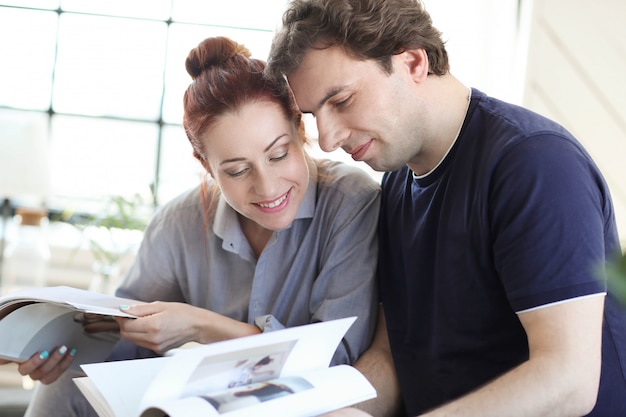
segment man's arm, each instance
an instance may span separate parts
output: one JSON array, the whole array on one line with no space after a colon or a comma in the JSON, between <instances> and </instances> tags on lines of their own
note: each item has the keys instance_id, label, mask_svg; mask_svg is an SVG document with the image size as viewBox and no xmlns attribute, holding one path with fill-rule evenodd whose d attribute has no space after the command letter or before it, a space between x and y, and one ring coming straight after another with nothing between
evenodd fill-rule
<instances>
[{"instance_id":1,"label":"man's arm","mask_svg":"<svg viewBox=\"0 0 626 417\"><path fill-rule=\"evenodd\" d=\"M598 392L601 364L601 340L604 297L600 295L573 300L522 313L519 318L527 334L529 346L529 360L476 391L425 414L422 417L456 416L461 417L478 416L482 417L511 416L521 417L579 416L588 414L594 406Z\"/></svg>"},{"instance_id":2,"label":"man's arm","mask_svg":"<svg viewBox=\"0 0 626 417\"><path fill-rule=\"evenodd\" d=\"M325 414L321 417L395 417L400 415L401 405L401 396L388 340L386 323L383 309L381 304L379 311L376 331L371 345L361 356L354 365L369 381L377 391L377 397L373 399L357 404L352 407L338 410Z\"/></svg>"},{"instance_id":3,"label":"man's arm","mask_svg":"<svg viewBox=\"0 0 626 417\"><path fill-rule=\"evenodd\" d=\"M373 341L369 348L356 362L354 366L362 373L363 373L377 391L377 397L373 399L355 405L355 407L368 413L376 417L391 417L399 415L401 408L401 398L399 385L391 354L383 308L381 304L379 310L377 326Z\"/></svg>"}]
</instances>

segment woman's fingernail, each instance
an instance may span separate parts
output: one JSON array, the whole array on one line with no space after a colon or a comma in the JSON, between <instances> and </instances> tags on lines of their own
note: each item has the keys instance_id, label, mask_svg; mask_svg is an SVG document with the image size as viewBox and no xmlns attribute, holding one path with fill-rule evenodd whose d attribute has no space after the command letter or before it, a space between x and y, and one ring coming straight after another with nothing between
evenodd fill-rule
<instances>
[{"instance_id":1,"label":"woman's fingernail","mask_svg":"<svg viewBox=\"0 0 626 417\"><path fill-rule=\"evenodd\" d=\"M47 359L49 355L49 352L48 351L44 351L40 353L39 358L43 360L43 359Z\"/></svg>"},{"instance_id":2,"label":"woman's fingernail","mask_svg":"<svg viewBox=\"0 0 626 417\"><path fill-rule=\"evenodd\" d=\"M70 356L75 356L77 352L77 351L74 347L70 352Z\"/></svg>"},{"instance_id":3,"label":"woman's fingernail","mask_svg":"<svg viewBox=\"0 0 626 417\"><path fill-rule=\"evenodd\" d=\"M67 351L67 347L64 345L59 348L58 352L60 355L64 355Z\"/></svg>"},{"instance_id":4,"label":"woman's fingernail","mask_svg":"<svg viewBox=\"0 0 626 417\"><path fill-rule=\"evenodd\" d=\"M120 310L129 310L130 308L130 306L126 305L121 305L119 306Z\"/></svg>"}]
</instances>

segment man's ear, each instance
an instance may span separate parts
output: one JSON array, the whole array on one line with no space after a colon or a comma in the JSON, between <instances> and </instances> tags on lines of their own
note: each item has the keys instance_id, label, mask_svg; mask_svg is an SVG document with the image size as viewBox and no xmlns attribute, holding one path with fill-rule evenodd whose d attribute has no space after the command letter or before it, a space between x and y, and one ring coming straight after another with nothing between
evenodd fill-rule
<instances>
[{"instance_id":1,"label":"man's ear","mask_svg":"<svg viewBox=\"0 0 626 417\"><path fill-rule=\"evenodd\" d=\"M411 77L415 82L422 82L427 78L429 71L429 63L427 54L424 48L417 49L413 49L407 50L396 56L400 59L401 64L408 70Z\"/></svg>"}]
</instances>

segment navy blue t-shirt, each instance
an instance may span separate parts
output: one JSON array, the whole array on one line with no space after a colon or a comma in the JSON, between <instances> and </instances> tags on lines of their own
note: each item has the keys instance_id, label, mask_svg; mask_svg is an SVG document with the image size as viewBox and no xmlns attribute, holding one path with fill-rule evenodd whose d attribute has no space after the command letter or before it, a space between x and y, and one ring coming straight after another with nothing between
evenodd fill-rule
<instances>
[{"instance_id":1,"label":"navy blue t-shirt","mask_svg":"<svg viewBox=\"0 0 626 417\"><path fill-rule=\"evenodd\" d=\"M528 359L527 337L516 313L562 300L606 291L606 282L598 277L597 267L620 250L613 209L608 189L598 169L582 146L561 126L528 110L489 97L473 89L469 110L458 139L442 163L427 176L416 178L407 167L384 175L380 222L380 247L379 270L380 292L386 315L390 342L408 415L415 415L466 394ZM626 415L626 315L612 297L607 296L605 311L602 376L599 398L593 416Z\"/></svg>"}]
</instances>

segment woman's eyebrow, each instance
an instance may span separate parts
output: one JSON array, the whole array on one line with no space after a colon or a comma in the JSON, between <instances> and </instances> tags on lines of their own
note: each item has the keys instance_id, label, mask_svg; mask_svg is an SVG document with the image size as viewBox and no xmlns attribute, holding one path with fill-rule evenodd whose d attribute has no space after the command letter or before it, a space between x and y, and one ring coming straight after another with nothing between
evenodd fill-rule
<instances>
[{"instance_id":1,"label":"woman's eyebrow","mask_svg":"<svg viewBox=\"0 0 626 417\"><path fill-rule=\"evenodd\" d=\"M279 136L270 143L264 150L264 152L266 152L270 150L275 144L278 141L285 136L286 136L286 134L282 134Z\"/></svg>"},{"instance_id":2,"label":"woman's eyebrow","mask_svg":"<svg viewBox=\"0 0 626 417\"><path fill-rule=\"evenodd\" d=\"M220 166L228 163L244 161L246 159L242 157L237 157L235 158L228 159L220 162ZM281 134L281 135L274 139L264 150L264 152L266 152L270 150L276 143L277 142L287 134Z\"/></svg>"},{"instance_id":3,"label":"woman's eyebrow","mask_svg":"<svg viewBox=\"0 0 626 417\"><path fill-rule=\"evenodd\" d=\"M220 162L220 166L229 163L243 161L246 159L242 157L237 157L235 158L224 160Z\"/></svg>"}]
</instances>

